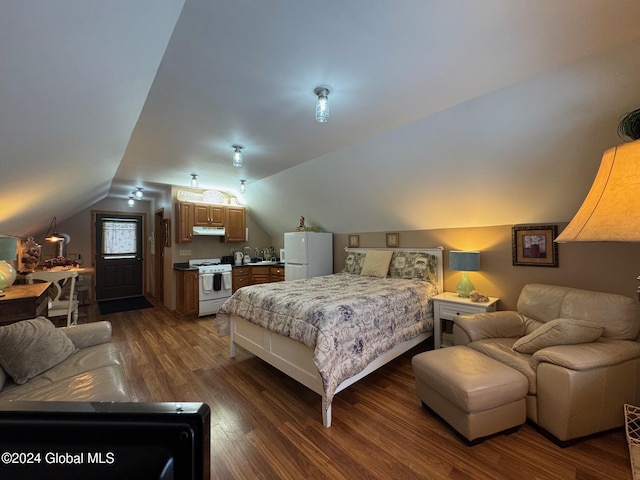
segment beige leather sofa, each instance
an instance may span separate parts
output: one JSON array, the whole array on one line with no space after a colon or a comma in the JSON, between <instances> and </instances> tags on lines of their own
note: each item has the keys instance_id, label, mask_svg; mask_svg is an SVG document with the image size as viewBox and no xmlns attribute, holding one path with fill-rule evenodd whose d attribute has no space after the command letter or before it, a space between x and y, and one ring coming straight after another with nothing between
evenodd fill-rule
<instances>
[{"instance_id":1,"label":"beige leather sofa","mask_svg":"<svg viewBox=\"0 0 640 480\"><path fill-rule=\"evenodd\" d=\"M529 284L522 289L517 304L517 311L507 311L461 316L454 320L454 345L465 345L523 373L529 382L526 400L527 418L551 434L560 443L624 425L624 403L640 404L640 323L636 301L624 296L551 285Z\"/></svg>"},{"instance_id":2,"label":"beige leather sofa","mask_svg":"<svg viewBox=\"0 0 640 480\"><path fill-rule=\"evenodd\" d=\"M32 377L22 377L19 381L24 383L18 384L6 370L0 367L0 401L24 400L51 401L131 401L125 381L125 375L121 355L116 345L111 342L112 329L110 322L102 321L55 329L53 334L47 326L43 336L57 335L57 340L62 331L72 342L70 354L58 362L59 358L54 360L55 365ZM21 336L23 340L41 333L41 326L46 325L42 316L38 319L30 320L31 324L13 325L14 330L28 325ZM3 362L13 362L15 358L2 358ZM34 363L48 360L40 358L34 358ZM45 362L40 364L44 365L40 369L48 367ZM56 345L55 349L58 353L61 349ZM7 342L6 334L1 340ZM38 351L38 347L34 346L32 351Z\"/></svg>"}]
</instances>

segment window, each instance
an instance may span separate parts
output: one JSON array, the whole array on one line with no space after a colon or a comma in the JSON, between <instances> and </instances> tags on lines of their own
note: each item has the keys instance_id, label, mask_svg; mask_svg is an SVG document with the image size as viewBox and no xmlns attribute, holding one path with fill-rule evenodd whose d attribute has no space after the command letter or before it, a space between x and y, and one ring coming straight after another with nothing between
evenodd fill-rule
<instances>
[{"instance_id":1,"label":"window","mask_svg":"<svg viewBox=\"0 0 640 480\"><path fill-rule=\"evenodd\" d=\"M102 220L102 254L111 256L132 255L137 254L137 247L138 243L137 232L137 220L133 219L122 219L108 218Z\"/></svg>"}]
</instances>

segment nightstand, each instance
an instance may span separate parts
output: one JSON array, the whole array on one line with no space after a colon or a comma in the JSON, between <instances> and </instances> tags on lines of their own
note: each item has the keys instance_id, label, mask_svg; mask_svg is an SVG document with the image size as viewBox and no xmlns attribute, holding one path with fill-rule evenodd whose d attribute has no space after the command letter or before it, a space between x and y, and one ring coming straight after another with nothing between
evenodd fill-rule
<instances>
[{"instance_id":1,"label":"nightstand","mask_svg":"<svg viewBox=\"0 0 640 480\"><path fill-rule=\"evenodd\" d=\"M452 346L452 334L453 320L456 316L460 315L482 313L495 311L499 298L495 297L489 297L489 302L473 302L468 298L459 297L457 293L453 292L445 292L433 297L434 319L434 349L448 346Z\"/></svg>"}]
</instances>

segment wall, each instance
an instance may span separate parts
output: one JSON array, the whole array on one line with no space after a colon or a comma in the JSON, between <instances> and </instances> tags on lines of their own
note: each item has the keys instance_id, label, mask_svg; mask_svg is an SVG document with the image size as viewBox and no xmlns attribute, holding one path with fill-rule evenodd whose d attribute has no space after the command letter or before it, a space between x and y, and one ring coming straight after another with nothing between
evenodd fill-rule
<instances>
[{"instance_id":1,"label":"wall","mask_svg":"<svg viewBox=\"0 0 640 480\"><path fill-rule=\"evenodd\" d=\"M443 246L445 250L444 261L444 285L446 291L454 291L462 273L448 270L448 250L477 250L481 252L480 271L468 274L477 290L486 295L500 297L499 310L514 309L522 286L529 282L546 283L621 294L636 298L637 277L640 273L640 243L576 243L558 244L558 254L559 264L557 268L549 267L512 266L512 225L503 226L407 231L399 231L400 247L426 247ZM350 232L359 235L360 247L384 247L386 243L386 232ZM348 234L334 234L334 271L340 271L344 265L344 249L347 245ZM558 224L559 233L566 224Z\"/></svg>"}]
</instances>

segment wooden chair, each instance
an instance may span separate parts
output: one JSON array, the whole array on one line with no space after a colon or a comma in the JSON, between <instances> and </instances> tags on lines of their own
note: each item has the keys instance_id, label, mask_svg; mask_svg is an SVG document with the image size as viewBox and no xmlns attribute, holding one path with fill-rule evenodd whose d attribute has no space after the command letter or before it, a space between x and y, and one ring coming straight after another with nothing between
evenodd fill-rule
<instances>
[{"instance_id":1,"label":"wooden chair","mask_svg":"<svg viewBox=\"0 0 640 480\"><path fill-rule=\"evenodd\" d=\"M67 326L77 324L79 303L76 297L75 290L75 286L78 273L70 271L42 271L27 274L26 278L27 284L32 284L34 279L53 283L52 286L55 295L49 303L48 317L67 316Z\"/></svg>"}]
</instances>

